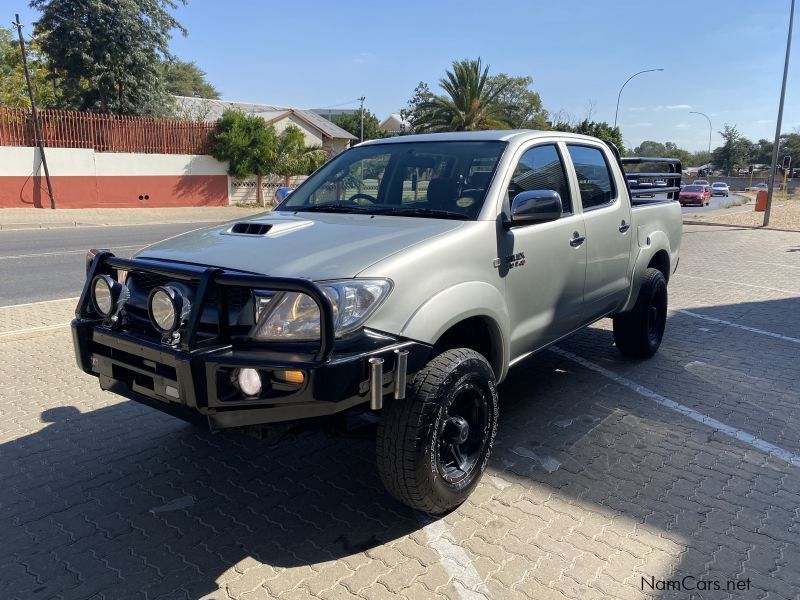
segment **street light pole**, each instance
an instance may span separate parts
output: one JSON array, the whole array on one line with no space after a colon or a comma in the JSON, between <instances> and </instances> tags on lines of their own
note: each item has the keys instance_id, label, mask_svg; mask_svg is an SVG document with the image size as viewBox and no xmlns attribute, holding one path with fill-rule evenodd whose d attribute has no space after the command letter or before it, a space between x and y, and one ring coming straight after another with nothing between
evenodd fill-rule
<instances>
[{"instance_id":1,"label":"street light pole","mask_svg":"<svg viewBox=\"0 0 800 600\"><path fill-rule=\"evenodd\" d=\"M713 128L712 123L709 117L704 113L696 111L690 111L689 114L696 114L701 115L707 119L709 126L709 135L708 150L709 156L711 153L711 141Z\"/></svg>"},{"instance_id":2,"label":"street light pole","mask_svg":"<svg viewBox=\"0 0 800 600\"><path fill-rule=\"evenodd\" d=\"M767 201L763 222L763 226L768 226L770 216L775 176L779 152L780 135L781 131L783 111L790 54L795 0L792 0L791 3L787 41L782 84L779 105L773 151Z\"/></svg>"},{"instance_id":3,"label":"street light pole","mask_svg":"<svg viewBox=\"0 0 800 600\"><path fill-rule=\"evenodd\" d=\"M622 86L619 91L617 103L616 107L614 123L614 127L618 126L617 125L618 115L620 100L622 92L627 84L629 82L635 77L644 73L660 71L665 70L662 68L655 69L650 69L641 71L634 74L628 78Z\"/></svg>"},{"instance_id":4,"label":"street light pole","mask_svg":"<svg viewBox=\"0 0 800 600\"><path fill-rule=\"evenodd\" d=\"M360 142L364 142L364 105L365 97L363 96L359 98L360 102Z\"/></svg>"}]
</instances>

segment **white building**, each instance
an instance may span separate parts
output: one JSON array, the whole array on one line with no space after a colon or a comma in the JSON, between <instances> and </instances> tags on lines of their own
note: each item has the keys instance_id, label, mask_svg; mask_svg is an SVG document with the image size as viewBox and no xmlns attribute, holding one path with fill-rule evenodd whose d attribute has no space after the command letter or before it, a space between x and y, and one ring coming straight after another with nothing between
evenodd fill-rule
<instances>
[{"instance_id":1,"label":"white building","mask_svg":"<svg viewBox=\"0 0 800 600\"><path fill-rule=\"evenodd\" d=\"M358 138L311 110L271 105L176 96L177 110L179 116L193 120L210 121L217 121L227 109L237 110L241 112L260 116L268 123L273 125L277 133L281 133L290 124L298 127L303 132L307 146L322 146L331 155L337 154L348 148L353 140Z\"/></svg>"}]
</instances>

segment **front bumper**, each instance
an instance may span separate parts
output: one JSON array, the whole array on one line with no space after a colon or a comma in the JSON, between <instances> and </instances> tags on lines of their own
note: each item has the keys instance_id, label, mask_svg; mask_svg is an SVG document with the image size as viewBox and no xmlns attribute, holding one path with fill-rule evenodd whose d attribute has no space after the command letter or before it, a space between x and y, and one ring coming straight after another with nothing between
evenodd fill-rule
<instances>
[{"instance_id":1,"label":"front bumper","mask_svg":"<svg viewBox=\"0 0 800 600\"><path fill-rule=\"evenodd\" d=\"M365 402L378 409L384 396L394 392L395 380L405 381L405 374L414 374L428 361L431 346L367 330L347 340L335 340L332 305L320 288L311 281L226 271L219 268L141 259L121 259L102 251L92 261L72 325L73 341L79 368L98 377L102 388L190 421L204 422L214 429L236 427L329 415ZM118 280L120 270L154 273L195 285L194 299L185 326L181 326L179 340L173 342L126 325L125 318L114 322L101 320L92 307L90 285L96 274L107 274ZM288 291L306 294L319 306L321 336L318 344L279 345L253 341L231 331L229 313L229 291L235 288ZM258 369L263 385L258 397L244 396L233 382L239 368ZM215 331L199 331L205 306L215 306L217 317ZM282 371L302 371L302 383L291 383L279 375ZM378 369L370 360L383 364Z\"/></svg>"},{"instance_id":2,"label":"front bumper","mask_svg":"<svg viewBox=\"0 0 800 600\"><path fill-rule=\"evenodd\" d=\"M213 430L331 415L370 400L369 358L381 358L385 361L381 390L385 397L394 392L397 350L408 350L408 374L416 373L427 361L432 347L424 344L366 332L361 340L346 351L335 352L325 362L315 361L313 355L228 346L189 351L173 348L154 340L144 340L107 327L95 321L75 319L72 323L72 333L77 363L82 370L99 378L101 388L189 421L208 425ZM233 374L240 368L258 369L264 380L269 382L271 373L288 369L303 371L303 384L272 382L258 398L244 397L231 383Z\"/></svg>"}]
</instances>

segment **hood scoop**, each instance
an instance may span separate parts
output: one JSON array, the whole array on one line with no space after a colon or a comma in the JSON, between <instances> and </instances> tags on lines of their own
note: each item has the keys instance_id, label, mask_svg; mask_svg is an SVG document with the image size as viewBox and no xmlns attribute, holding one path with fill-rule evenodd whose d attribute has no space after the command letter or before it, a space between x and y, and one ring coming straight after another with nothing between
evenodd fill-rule
<instances>
[{"instance_id":1,"label":"hood scoop","mask_svg":"<svg viewBox=\"0 0 800 600\"><path fill-rule=\"evenodd\" d=\"M247 221L235 223L221 233L228 235L239 235L269 237L276 237L289 232L307 227L313 224L313 221L302 219L277 219L271 222L257 221Z\"/></svg>"},{"instance_id":2,"label":"hood scoop","mask_svg":"<svg viewBox=\"0 0 800 600\"><path fill-rule=\"evenodd\" d=\"M230 233L246 235L264 235L269 232L273 225L266 223L259 223L241 222L233 225L230 231Z\"/></svg>"}]
</instances>

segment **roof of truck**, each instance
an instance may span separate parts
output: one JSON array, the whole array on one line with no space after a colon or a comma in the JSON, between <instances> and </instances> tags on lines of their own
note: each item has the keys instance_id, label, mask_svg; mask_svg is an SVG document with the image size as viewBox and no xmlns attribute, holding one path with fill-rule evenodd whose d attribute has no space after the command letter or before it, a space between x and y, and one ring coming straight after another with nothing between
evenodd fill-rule
<instances>
[{"instance_id":1,"label":"roof of truck","mask_svg":"<svg viewBox=\"0 0 800 600\"><path fill-rule=\"evenodd\" d=\"M596 138L579 134L558 131L542 130L516 129L518 130L494 130L436 133L399 136L368 141L358 145L382 144L396 142L424 142L447 141L510 141L514 139L530 139L538 137L563 137L573 139L595 140Z\"/></svg>"}]
</instances>

